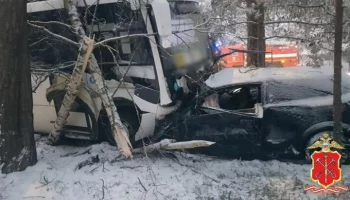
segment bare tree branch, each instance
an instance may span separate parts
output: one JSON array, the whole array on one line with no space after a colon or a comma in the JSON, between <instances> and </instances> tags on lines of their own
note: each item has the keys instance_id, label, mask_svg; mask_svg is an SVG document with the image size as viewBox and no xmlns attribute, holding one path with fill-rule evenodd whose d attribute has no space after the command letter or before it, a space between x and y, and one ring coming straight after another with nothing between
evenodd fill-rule
<instances>
[{"instance_id":1,"label":"bare tree branch","mask_svg":"<svg viewBox=\"0 0 350 200\"><path fill-rule=\"evenodd\" d=\"M35 28L39 29L43 31L49 35L56 38L66 42L77 47L81 46L77 43L67 38L60 35L54 33L45 28L46 27L36 25L29 22L27 22L27 24Z\"/></svg>"},{"instance_id":2,"label":"bare tree branch","mask_svg":"<svg viewBox=\"0 0 350 200\"><path fill-rule=\"evenodd\" d=\"M284 21L276 21L264 22L265 25L276 24L290 23L301 24L307 25L322 26L332 25L332 23L317 23L307 22L292 20L288 20Z\"/></svg>"},{"instance_id":3,"label":"bare tree branch","mask_svg":"<svg viewBox=\"0 0 350 200\"><path fill-rule=\"evenodd\" d=\"M65 27L69 29L72 29L72 26L69 25L58 21L44 21L46 22L42 21L32 21L28 20L27 22L29 23L36 24L54 24L59 25Z\"/></svg>"},{"instance_id":4,"label":"bare tree branch","mask_svg":"<svg viewBox=\"0 0 350 200\"><path fill-rule=\"evenodd\" d=\"M115 41L127 38L138 37L147 37L152 36L157 34L158 33L153 33L151 34L136 34L121 36L110 38L107 39L100 42L95 43L94 48L101 46L109 42Z\"/></svg>"},{"instance_id":5,"label":"bare tree branch","mask_svg":"<svg viewBox=\"0 0 350 200\"><path fill-rule=\"evenodd\" d=\"M311 8L321 8L325 6L325 3L321 4L315 5L310 5L294 4L269 4L269 6L274 7L295 7L308 9Z\"/></svg>"}]
</instances>

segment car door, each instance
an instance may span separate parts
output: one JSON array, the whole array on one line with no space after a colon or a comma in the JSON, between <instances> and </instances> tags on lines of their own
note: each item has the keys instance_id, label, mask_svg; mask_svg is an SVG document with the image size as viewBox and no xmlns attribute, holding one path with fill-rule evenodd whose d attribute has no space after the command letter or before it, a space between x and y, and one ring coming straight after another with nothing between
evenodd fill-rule
<instances>
[{"instance_id":1,"label":"car door","mask_svg":"<svg viewBox=\"0 0 350 200\"><path fill-rule=\"evenodd\" d=\"M261 145L261 138L260 129L261 131L262 108L259 100L254 104L253 108L249 108L234 110L227 110L216 107L199 106L197 110L201 114L194 115L183 121L186 128L185 139L200 140L204 140L216 142L215 146L220 147L220 154L231 155L237 153L253 153L259 150Z\"/></svg>"},{"instance_id":2,"label":"car door","mask_svg":"<svg viewBox=\"0 0 350 200\"><path fill-rule=\"evenodd\" d=\"M185 121L187 131L186 136L188 139L199 140L204 140L211 141L215 142L222 147L239 150L239 152L245 153L254 152L251 150L256 150L256 148L260 146L260 138L259 129L260 119L255 116L251 116L241 112L233 113L211 109L214 113L197 116ZM204 110L208 110L208 108L199 108Z\"/></svg>"}]
</instances>

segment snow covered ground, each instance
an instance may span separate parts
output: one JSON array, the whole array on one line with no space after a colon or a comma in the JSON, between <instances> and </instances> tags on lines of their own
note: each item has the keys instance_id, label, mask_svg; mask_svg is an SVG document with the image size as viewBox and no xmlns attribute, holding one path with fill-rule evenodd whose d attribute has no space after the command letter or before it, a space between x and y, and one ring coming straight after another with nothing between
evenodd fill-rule
<instances>
[{"instance_id":1,"label":"snow covered ground","mask_svg":"<svg viewBox=\"0 0 350 200\"><path fill-rule=\"evenodd\" d=\"M23 199L36 200L48 199L63 200L98 200L102 199L125 200L155 199L180 200L236 200L245 199L254 200L291 199L295 200L302 199L350 199L350 191L339 195L314 195L309 192L305 193L303 189L305 185L311 184L309 177L310 165L298 165L272 161L267 162L255 161L225 160L207 156L179 153L174 156L161 154L144 156L136 154L133 160L122 159L114 147L105 143L88 146L75 147L67 145L55 147L47 146L44 142L45 138L40 138L37 143L37 149L39 161L35 166L29 168L25 171L6 175L0 175L0 200L19 200ZM350 186L350 166L343 166L343 180L341 184ZM91 161L95 162L83 167L79 163Z\"/></svg>"}]
</instances>

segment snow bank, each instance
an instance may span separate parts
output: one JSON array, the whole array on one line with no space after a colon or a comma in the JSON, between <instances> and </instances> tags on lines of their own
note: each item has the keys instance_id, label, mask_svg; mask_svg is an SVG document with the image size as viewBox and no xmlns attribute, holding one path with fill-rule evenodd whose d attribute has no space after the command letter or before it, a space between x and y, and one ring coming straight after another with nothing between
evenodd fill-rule
<instances>
[{"instance_id":1,"label":"snow bank","mask_svg":"<svg viewBox=\"0 0 350 200\"><path fill-rule=\"evenodd\" d=\"M35 200L40 199L60 199L71 200L82 199L86 200L103 199L133 200L148 199L186 200L207 199L252 199L267 199L323 199L327 198L350 199L350 192L341 194L337 197L333 196L315 195L303 192L303 187L311 183L309 176L310 165L298 165L272 161L266 162L256 161L225 160L206 156L177 153L176 157L167 155L148 155L148 157L138 156L131 160L122 160L115 148L105 143L84 147L61 146L55 147L47 146L41 138L37 144L39 162L25 171L6 175L0 175L0 199L12 200L29 199ZM343 166L343 184L350 186L350 166ZM80 163L85 161L92 157L96 158L98 154L98 162L78 169L75 167Z\"/></svg>"}]
</instances>

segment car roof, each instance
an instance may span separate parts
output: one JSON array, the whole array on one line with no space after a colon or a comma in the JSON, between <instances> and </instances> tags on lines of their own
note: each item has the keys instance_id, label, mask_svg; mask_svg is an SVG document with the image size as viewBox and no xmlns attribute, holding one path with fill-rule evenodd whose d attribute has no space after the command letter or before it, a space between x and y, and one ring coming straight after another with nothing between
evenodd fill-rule
<instances>
[{"instance_id":1,"label":"car roof","mask_svg":"<svg viewBox=\"0 0 350 200\"><path fill-rule=\"evenodd\" d=\"M233 85L246 84L253 83L251 84L265 82L271 80L281 80L279 81L288 80L295 80L307 78L314 78L318 76L333 76L333 66L325 66L320 68L306 67L294 67L272 68L254 68L242 67L226 68L216 73L211 75L204 83L211 88L218 88Z\"/></svg>"}]
</instances>

